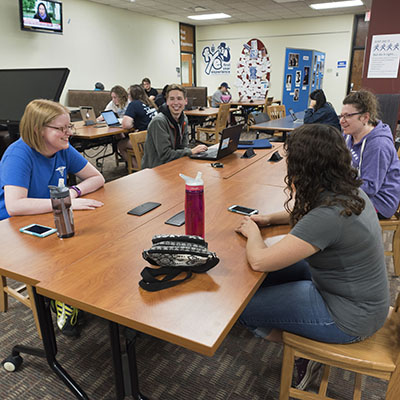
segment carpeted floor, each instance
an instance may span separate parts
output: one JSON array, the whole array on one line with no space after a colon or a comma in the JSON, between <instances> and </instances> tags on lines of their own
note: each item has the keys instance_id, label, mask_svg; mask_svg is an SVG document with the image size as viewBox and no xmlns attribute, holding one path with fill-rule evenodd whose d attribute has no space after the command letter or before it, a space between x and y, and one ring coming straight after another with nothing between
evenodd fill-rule
<instances>
[{"instance_id":1,"label":"carpeted floor","mask_svg":"<svg viewBox=\"0 0 400 400\"><path fill-rule=\"evenodd\" d=\"M240 325L236 324L213 357L207 357L142 334L137 341L137 354L141 391L152 400L276 400L279 396L280 375L282 347L255 337ZM80 339L70 339L57 332L58 360L81 386L92 400L108 400L115 399L113 371L111 361L107 322L91 315L87 315L87 320ZM45 360L25 354L23 364L17 372L9 373L0 367L0 400L65 400L75 398L50 369ZM18 344L41 346L35 328L31 311L20 303L10 299L9 312L0 314L0 361L10 354L13 345ZM332 388L328 393L331 397L342 400L351 399L354 374L334 368L331 379ZM365 378L363 384L363 400L382 400L387 386L386 382L371 378ZM107 180L112 180L127 173L123 164L116 168L114 157L108 157L103 170ZM393 268L391 257L387 257L388 273L390 280L392 300L400 288L400 278L392 278ZM391 237L387 236L384 242L389 242ZM97 150L91 150L93 155Z\"/></svg>"}]
</instances>

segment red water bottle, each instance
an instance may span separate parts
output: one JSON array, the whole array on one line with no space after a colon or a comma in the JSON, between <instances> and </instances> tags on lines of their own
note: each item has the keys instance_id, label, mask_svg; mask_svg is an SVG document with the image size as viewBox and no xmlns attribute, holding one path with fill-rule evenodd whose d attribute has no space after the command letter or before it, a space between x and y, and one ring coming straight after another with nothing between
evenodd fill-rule
<instances>
[{"instance_id":1,"label":"red water bottle","mask_svg":"<svg viewBox=\"0 0 400 400\"><path fill-rule=\"evenodd\" d=\"M182 174L179 175L186 181L185 204L185 233L188 235L196 235L205 238L205 218L204 195L204 184L201 178L201 172L198 172L197 176L193 179Z\"/></svg>"}]
</instances>

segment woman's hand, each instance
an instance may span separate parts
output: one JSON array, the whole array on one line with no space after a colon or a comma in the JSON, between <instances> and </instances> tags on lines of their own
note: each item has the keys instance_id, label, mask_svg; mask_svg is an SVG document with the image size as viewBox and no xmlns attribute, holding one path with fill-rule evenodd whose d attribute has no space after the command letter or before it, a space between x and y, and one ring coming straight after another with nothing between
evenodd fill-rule
<instances>
[{"instance_id":1,"label":"woman's hand","mask_svg":"<svg viewBox=\"0 0 400 400\"><path fill-rule=\"evenodd\" d=\"M259 227L263 227L267 226L271 224L271 220L270 215L261 215L255 214L250 217Z\"/></svg>"},{"instance_id":2,"label":"woman's hand","mask_svg":"<svg viewBox=\"0 0 400 400\"><path fill-rule=\"evenodd\" d=\"M316 102L316 100L311 99L309 107L311 108L315 108Z\"/></svg>"},{"instance_id":3,"label":"woman's hand","mask_svg":"<svg viewBox=\"0 0 400 400\"><path fill-rule=\"evenodd\" d=\"M90 210L103 206L103 203L99 201L93 199L81 198L76 198L72 199L72 208L75 210Z\"/></svg>"},{"instance_id":4,"label":"woman's hand","mask_svg":"<svg viewBox=\"0 0 400 400\"><path fill-rule=\"evenodd\" d=\"M259 229L256 223L249 217L244 217L241 222L241 223L238 228L235 229L236 232L240 233L247 238L255 234L259 234Z\"/></svg>"}]
</instances>

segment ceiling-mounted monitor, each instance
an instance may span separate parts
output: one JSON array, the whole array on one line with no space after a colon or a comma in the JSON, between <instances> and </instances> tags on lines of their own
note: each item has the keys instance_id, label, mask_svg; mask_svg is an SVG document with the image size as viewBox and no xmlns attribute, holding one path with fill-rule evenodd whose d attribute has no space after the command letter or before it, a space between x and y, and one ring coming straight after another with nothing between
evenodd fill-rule
<instances>
[{"instance_id":1,"label":"ceiling-mounted monitor","mask_svg":"<svg viewBox=\"0 0 400 400\"><path fill-rule=\"evenodd\" d=\"M62 34L63 30L62 3L58 1L46 0L48 1L42 1L38 0L34 1L19 0L21 29L23 30Z\"/></svg>"}]
</instances>

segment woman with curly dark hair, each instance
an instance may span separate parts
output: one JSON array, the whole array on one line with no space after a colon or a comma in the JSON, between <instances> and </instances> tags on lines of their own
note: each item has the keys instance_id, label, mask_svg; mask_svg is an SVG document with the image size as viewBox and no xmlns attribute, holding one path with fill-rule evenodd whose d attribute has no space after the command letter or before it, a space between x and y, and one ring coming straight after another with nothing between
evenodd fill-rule
<instances>
[{"instance_id":1,"label":"woman with curly dark hair","mask_svg":"<svg viewBox=\"0 0 400 400\"><path fill-rule=\"evenodd\" d=\"M355 169L351 167L351 156L339 131L328 125L317 124L303 126L293 131L286 141L287 169L286 181L289 198L285 203L285 211L276 214L245 217L237 231L247 238L246 254L251 268L256 271L270 272L242 314L240 320L255 333L268 340L280 341L283 330L316 340L332 343L349 343L361 340L377 331L385 321L389 306L389 295L380 225L374 208L368 197L360 188L361 183ZM272 247L267 247L262 238L260 228L268 225L289 223L291 227L290 233ZM312 361L299 359L296 364L298 371L298 389L304 389L312 378L319 364Z\"/></svg>"}]
</instances>

